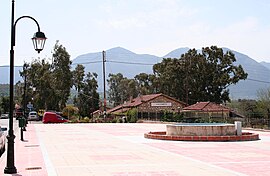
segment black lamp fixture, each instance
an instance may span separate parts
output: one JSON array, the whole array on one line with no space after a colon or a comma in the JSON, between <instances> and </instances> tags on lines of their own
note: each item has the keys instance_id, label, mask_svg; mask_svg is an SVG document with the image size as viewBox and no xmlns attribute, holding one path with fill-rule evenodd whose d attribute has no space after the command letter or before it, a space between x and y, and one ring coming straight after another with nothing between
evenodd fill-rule
<instances>
[{"instance_id":1,"label":"black lamp fixture","mask_svg":"<svg viewBox=\"0 0 270 176\"><path fill-rule=\"evenodd\" d=\"M46 38L44 33L39 31L40 32L36 32L33 37L32 40L34 48L39 54L43 49L45 44Z\"/></svg>"},{"instance_id":2,"label":"black lamp fixture","mask_svg":"<svg viewBox=\"0 0 270 176\"><path fill-rule=\"evenodd\" d=\"M9 114L9 128L7 136L7 162L4 171L5 174L13 174L17 173L17 170L14 163L14 141L15 137L13 129L13 116L14 104L13 106L14 100L13 101L14 96L14 53L16 26L17 23L20 19L25 18L32 19L36 24L38 28L38 32L35 33L32 39L34 47L35 50L39 53L43 50L46 39L45 35L44 33L40 31L40 28L38 23L33 17L29 16L23 16L19 17L14 23L14 18L15 0L12 0L11 19L11 39L10 60L10 86L9 90L10 96L10 100L9 109L10 107Z\"/></svg>"}]
</instances>

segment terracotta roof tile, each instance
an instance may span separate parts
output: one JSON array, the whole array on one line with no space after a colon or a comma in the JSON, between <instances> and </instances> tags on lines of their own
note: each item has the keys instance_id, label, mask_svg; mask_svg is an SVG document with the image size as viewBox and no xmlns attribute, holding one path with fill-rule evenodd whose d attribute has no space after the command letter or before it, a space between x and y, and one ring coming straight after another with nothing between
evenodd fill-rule
<instances>
[{"instance_id":1,"label":"terracotta roof tile","mask_svg":"<svg viewBox=\"0 0 270 176\"><path fill-rule=\"evenodd\" d=\"M191 110L196 111L227 111L231 110L229 108L222 105L217 104L212 102L199 102L197 103L192 105L184 108L184 110L193 111Z\"/></svg>"},{"instance_id":2,"label":"terracotta roof tile","mask_svg":"<svg viewBox=\"0 0 270 176\"><path fill-rule=\"evenodd\" d=\"M136 98L132 99L132 100L125 103L121 105L115 107L107 111L107 113L109 113L117 111L120 109L125 108L129 108L136 107L143 103L144 102L150 101L151 100L163 94L161 92L160 94L156 94L144 95L139 96Z\"/></svg>"}]
</instances>

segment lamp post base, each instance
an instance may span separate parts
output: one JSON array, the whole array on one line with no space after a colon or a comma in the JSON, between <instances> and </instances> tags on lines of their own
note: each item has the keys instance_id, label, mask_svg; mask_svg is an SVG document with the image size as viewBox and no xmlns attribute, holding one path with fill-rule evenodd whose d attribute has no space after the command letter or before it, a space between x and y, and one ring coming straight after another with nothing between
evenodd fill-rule
<instances>
[{"instance_id":1,"label":"lamp post base","mask_svg":"<svg viewBox=\"0 0 270 176\"><path fill-rule=\"evenodd\" d=\"M13 132L13 130L9 131L10 134L8 135L7 136L7 164L4 170L4 173L7 174L13 174L17 173L17 170L14 163L14 142L15 136Z\"/></svg>"},{"instance_id":2,"label":"lamp post base","mask_svg":"<svg viewBox=\"0 0 270 176\"><path fill-rule=\"evenodd\" d=\"M12 167L10 168L6 167L4 170L4 173L7 174L13 174L17 173L17 171L16 167Z\"/></svg>"}]
</instances>

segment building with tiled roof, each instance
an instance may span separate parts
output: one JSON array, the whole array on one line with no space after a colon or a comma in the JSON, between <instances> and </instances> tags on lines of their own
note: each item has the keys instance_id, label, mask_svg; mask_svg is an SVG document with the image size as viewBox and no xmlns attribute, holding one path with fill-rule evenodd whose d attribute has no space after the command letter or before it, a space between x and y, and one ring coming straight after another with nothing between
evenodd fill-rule
<instances>
[{"instance_id":1,"label":"building with tiled roof","mask_svg":"<svg viewBox=\"0 0 270 176\"><path fill-rule=\"evenodd\" d=\"M183 108L183 111L186 117L205 118L203 117L210 118L221 118L225 119L229 117L231 111L230 108L227 107L222 105L211 102L199 102L197 103Z\"/></svg>"},{"instance_id":2,"label":"building with tiled roof","mask_svg":"<svg viewBox=\"0 0 270 176\"><path fill-rule=\"evenodd\" d=\"M122 116L125 115L126 112L131 109L136 108L138 112L138 118L151 119L159 119L161 113L165 111L172 112L178 112L182 111L183 108L187 106L186 103L183 102L169 96L168 96L161 93L159 94L142 95L135 98L131 98L131 100L125 103L115 107L107 111L107 114L110 114Z\"/></svg>"}]
</instances>

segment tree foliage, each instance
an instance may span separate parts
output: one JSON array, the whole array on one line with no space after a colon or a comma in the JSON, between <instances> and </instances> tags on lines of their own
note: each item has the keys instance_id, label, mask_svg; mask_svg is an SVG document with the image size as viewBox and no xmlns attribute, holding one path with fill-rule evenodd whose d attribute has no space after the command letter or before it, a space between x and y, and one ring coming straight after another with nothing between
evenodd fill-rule
<instances>
[{"instance_id":1,"label":"tree foliage","mask_svg":"<svg viewBox=\"0 0 270 176\"><path fill-rule=\"evenodd\" d=\"M40 60L36 59L30 63L24 63L23 69L20 73L21 77L23 77L26 84L19 86L26 90L25 97L23 92L20 93L23 98L17 98L21 101L24 101L24 96L27 103L29 102L33 103L36 109L57 110L61 110L65 105L70 93L70 89L72 86L72 81L71 64L70 57L68 53L65 48L57 41L53 49L53 63L51 64L45 59ZM23 104L23 102L20 103Z\"/></svg>"},{"instance_id":2,"label":"tree foliage","mask_svg":"<svg viewBox=\"0 0 270 176\"><path fill-rule=\"evenodd\" d=\"M85 75L84 71L85 67L83 65L79 64L78 64L73 72L72 71L73 77L73 84L75 87L75 88L77 91L79 93L83 85L83 80Z\"/></svg>"},{"instance_id":3,"label":"tree foliage","mask_svg":"<svg viewBox=\"0 0 270 176\"><path fill-rule=\"evenodd\" d=\"M72 86L72 80L71 63L70 56L66 50L67 49L63 46L57 41L54 47L53 52L53 61L51 69L52 69L52 74L54 79L52 79L53 87L57 92L56 96L57 102L58 102L60 107L58 108L62 109L66 106L66 102L68 99L70 94L70 90Z\"/></svg>"},{"instance_id":4,"label":"tree foliage","mask_svg":"<svg viewBox=\"0 0 270 176\"><path fill-rule=\"evenodd\" d=\"M9 102L9 97L5 96L2 96L1 99L0 103L0 107L1 113L8 113L10 109L9 110L9 106L10 100Z\"/></svg>"},{"instance_id":5,"label":"tree foliage","mask_svg":"<svg viewBox=\"0 0 270 176\"><path fill-rule=\"evenodd\" d=\"M155 75L151 74L141 73L134 77L134 79L136 82L136 83L138 94L143 95L152 94L157 92L158 88Z\"/></svg>"},{"instance_id":6,"label":"tree foliage","mask_svg":"<svg viewBox=\"0 0 270 176\"><path fill-rule=\"evenodd\" d=\"M80 91L78 95L77 106L78 106L80 115L84 117L89 117L95 110L99 109L99 95L97 91L98 86L97 81L97 75L98 74L94 73L93 74L89 72L86 76L83 82L81 93Z\"/></svg>"},{"instance_id":7,"label":"tree foliage","mask_svg":"<svg viewBox=\"0 0 270 176\"><path fill-rule=\"evenodd\" d=\"M98 83L97 85L97 74L95 73L91 74L90 71L85 77L84 69L84 65L77 65L74 71L71 71L71 65L70 56L66 50L66 48L57 41L53 49L52 62L51 64L44 59L40 60L34 60L31 64L25 63L23 67L23 71L19 73L26 83L25 85L19 81L17 84L18 90L18 94L22 96L17 98L19 99L23 105L24 90L23 92L22 89L26 89L25 94L27 103L31 101L36 109L55 110L63 110L70 95L70 90L73 85L76 89L78 94L78 99L76 96L74 101L75 105L77 105L82 116L89 116L91 113L99 108L99 95L97 92Z\"/></svg>"},{"instance_id":8,"label":"tree foliage","mask_svg":"<svg viewBox=\"0 0 270 176\"><path fill-rule=\"evenodd\" d=\"M121 99L123 97L122 94L120 87L122 86L120 86L121 80L125 79L124 78L123 75L120 73L116 74L109 74L109 79L107 80L109 88L109 89L108 93L110 102L113 103L114 106L118 105L122 102Z\"/></svg>"},{"instance_id":9,"label":"tree foliage","mask_svg":"<svg viewBox=\"0 0 270 176\"><path fill-rule=\"evenodd\" d=\"M138 93L137 88L137 82L133 79L129 79L125 77L120 73L116 74L109 74L109 79L107 80L109 88L109 97L111 104L112 102L114 106L118 105L128 100L132 97L137 97Z\"/></svg>"},{"instance_id":10,"label":"tree foliage","mask_svg":"<svg viewBox=\"0 0 270 176\"><path fill-rule=\"evenodd\" d=\"M270 88L265 88L267 89L262 89L258 90L257 95L258 99L257 103L258 101L257 105L258 109L263 113L266 118L267 116L270 112Z\"/></svg>"},{"instance_id":11,"label":"tree foliage","mask_svg":"<svg viewBox=\"0 0 270 176\"><path fill-rule=\"evenodd\" d=\"M197 50L193 49L184 54L178 59L174 58L175 59L167 58L160 63L154 65L153 69L161 92L174 97L185 101L190 104L194 103L198 101L210 101L219 103L227 101L230 101L229 96L229 91L228 86L232 84L236 84L239 80L247 78L247 73L245 73L241 65L235 66L234 63L236 60L234 55L230 50L224 53L222 49L215 46L210 47L202 48L202 52L198 54Z\"/></svg>"}]
</instances>

